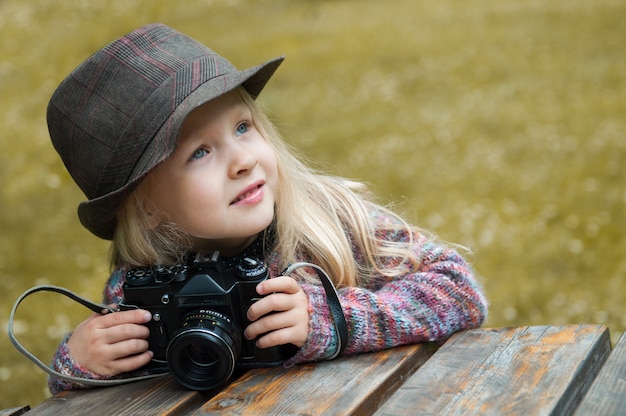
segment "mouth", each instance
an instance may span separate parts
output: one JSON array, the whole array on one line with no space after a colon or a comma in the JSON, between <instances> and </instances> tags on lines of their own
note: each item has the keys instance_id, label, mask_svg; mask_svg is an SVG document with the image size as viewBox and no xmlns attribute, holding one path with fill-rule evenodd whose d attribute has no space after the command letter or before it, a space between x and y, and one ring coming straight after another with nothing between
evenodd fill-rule
<instances>
[{"instance_id":1,"label":"mouth","mask_svg":"<svg viewBox=\"0 0 626 416\"><path fill-rule=\"evenodd\" d=\"M263 186L263 182L259 182L247 188L236 197L229 205L233 205L248 199L254 199L259 193L259 192Z\"/></svg>"}]
</instances>

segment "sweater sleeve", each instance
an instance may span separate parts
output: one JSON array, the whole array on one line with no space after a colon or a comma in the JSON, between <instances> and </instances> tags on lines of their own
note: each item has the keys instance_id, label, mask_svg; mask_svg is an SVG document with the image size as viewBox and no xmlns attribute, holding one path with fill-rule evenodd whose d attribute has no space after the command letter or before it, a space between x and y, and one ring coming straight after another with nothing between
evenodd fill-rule
<instances>
[{"instance_id":1,"label":"sweater sleeve","mask_svg":"<svg viewBox=\"0 0 626 416\"><path fill-rule=\"evenodd\" d=\"M71 335L71 331L63 337L53 357L50 367L54 370L64 375L81 378L96 380L108 379L112 377L104 377L89 371L74 360L69 351L67 343ZM103 293L104 304L109 304L118 303L122 300L123 270L117 270L111 274L108 280ZM48 378L48 386L52 395L64 390L87 388L88 386L79 383L67 381L50 375Z\"/></svg>"},{"instance_id":2,"label":"sweater sleeve","mask_svg":"<svg viewBox=\"0 0 626 416\"><path fill-rule=\"evenodd\" d=\"M348 342L343 354L352 354L380 350L400 345L433 341L442 342L457 331L479 327L487 316L487 302L482 289L475 278L469 265L455 250L420 237L411 248L419 254L421 263L407 274L393 278L377 277L364 287L346 287L338 291L348 326ZM332 319L323 287L305 283L301 285L309 299L310 332L305 345L284 365L289 366L304 362L328 359L337 349L337 334L332 323Z\"/></svg>"}]
</instances>

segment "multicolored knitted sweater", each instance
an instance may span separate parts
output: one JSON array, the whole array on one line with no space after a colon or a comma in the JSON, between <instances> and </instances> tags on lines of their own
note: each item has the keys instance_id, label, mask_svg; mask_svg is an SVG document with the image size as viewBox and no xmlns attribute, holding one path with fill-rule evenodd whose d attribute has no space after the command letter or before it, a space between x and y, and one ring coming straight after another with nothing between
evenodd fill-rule
<instances>
[{"instance_id":1,"label":"multicolored knitted sweater","mask_svg":"<svg viewBox=\"0 0 626 416\"><path fill-rule=\"evenodd\" d=\"M487 300L470 267L462 257L454 250L416 233L412 249L422 261L405 275L391 278L381 275L369 280L363 287L346 287L338 290L339 296L348 325L348 342L343 355L375 351L405 344L433 341L443 342L457 331L479 327L487 315ZM323 286L306 283L299 283L308 297L309 333L307 341L294 356L284 363L288 367L301 363L329 359L336 350L338 337L334 327ZM67 334L61 342L51 364L52 368L64 374L83 378L98 379L104 378L87 370L74 361L68 351L67 342L71 334ZM119 269L110 276L104 290L104 304L119 303L122 299L125 270ZM49 377L49 387L53 394L62 390L81 388L85 386ZM377 235L391 241L408 241L406 233L380 229ZM270 256L267 260L271 276L276 276L280 272L277 258ZM302 261L311 261L303 257ZM116 377L130 376L122 374Z\"/></svg>"}]
</instances>

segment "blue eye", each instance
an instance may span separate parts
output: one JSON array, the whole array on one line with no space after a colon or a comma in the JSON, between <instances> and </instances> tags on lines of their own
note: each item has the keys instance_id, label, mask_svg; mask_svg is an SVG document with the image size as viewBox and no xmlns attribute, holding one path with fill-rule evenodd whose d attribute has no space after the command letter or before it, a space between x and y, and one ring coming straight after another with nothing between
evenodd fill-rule
<instances>
[{"instance_id":1,"label":"blue eye","mask_svg":"<svg viewBox=\"0 0 626 416\"><path fill-rule=\"evenodd\" d=\"M236 131L237 135L241 135L247 132L248 130L248 124L246 123L242 123L237 126L237 130Z\"/></svg>"},{"instance_id":2,"label":"blue eye","mask_svg":"<svg viewBox=\"0 0 626 416\"><path fill-rule=\"evenodd\" d=\"M195 150L192 155L191 154L190 160L196 160L201 158L207 155L208 153L208 151L206 149L200 148L196 150Z\"/></svg>"}]
</instances>

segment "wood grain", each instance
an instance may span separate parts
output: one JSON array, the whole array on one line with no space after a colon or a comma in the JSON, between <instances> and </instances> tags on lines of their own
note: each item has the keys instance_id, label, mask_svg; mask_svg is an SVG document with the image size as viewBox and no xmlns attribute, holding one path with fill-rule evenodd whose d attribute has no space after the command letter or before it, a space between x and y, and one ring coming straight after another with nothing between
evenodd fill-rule
<instances>
[{"instance_id":1,"label":"wood grain","mask_svg":"<svg viewBox=\"0 0 626 416\"><path fill-rule=\"evenodd\" d=\"M377 415L405 415L409 414L432 415L470 415L474 414L505 415L548 415L571 414L599 371L610 351L609 333L606 327L593 325L577 326L570 326L481 329L463 332L455 335L378 410Z\"/></svg>"},{"instance_id":2,"label":"wood grain","mask_svg":"<svg viewBox=\"0 0 626 416\"><path fill-rule=\"evenodd\" d=\"M577 410L579 415L597 415L620 414L626 407L626 335L621 336L612 354L608 328L600 325L565 325L471 330L456 334L438 349L431 344L400 347L376 353L345 357L331 361L297 366L289 369L269 368L248 371L221 391L195 392L181 387L171 376L112 387L61 392L28 412L26 407L0 411L1 416L23 413L28 416L89 415L188 415L201 416L217 414L242 415L442 415L556 415L571 414Z\"/></svg>"},{"instance_id":3,"label":"wood grain","mask_svg":"<svg viewBox=\"0 0 626 416\"><path fill-rule=\"evenodd\" d=\"M202 416L218 414L241 415L358 415L372 414L398 387L404 379L410 375L434 353L435 348L428 345L414 345L392 349L373 354L363 354L315 364L298 366L290 369L262 369L250 371L195 412L193 416Z\"/></svg>"},{"instance_id":4,"label":"wood grain","mask_svg":"<svg viewBox=\"0 0 626 416\"><path fill-rule=\"evenodd\" d=\"M171 376L131 383L118 386L61 392L25 414L28 416L37 416L44 415L48 416L71 415L130 415L134 416L151 415L175 415L186 414L191 410L195 409L210 397L211 393L201 393L188 390L180 386Z\"/></svg>"},{"instance_id":5,"label":"wood grain","mask_svg":"<svg viewBox=\"0 0 626 416\"><path fill-rule=\"evenodd\" d=\"M592 415L596 416L626 414L626 331L620 338L614 347L613 351L604 365L590 389L577 410L576 415Z\"/></svg>"},{"instance_id":6,"label":"wood grain","mask_svg":"<svg viewBox=\"0 0 626 416\"><path fill-rule=\"evenodd\" d=\"M6 409L1 409L0 412L0 416L17 416L24 415L29 409L30 411L30 406L26 405L26 406L17 407Z\"/></svg>"}]
</instances>

